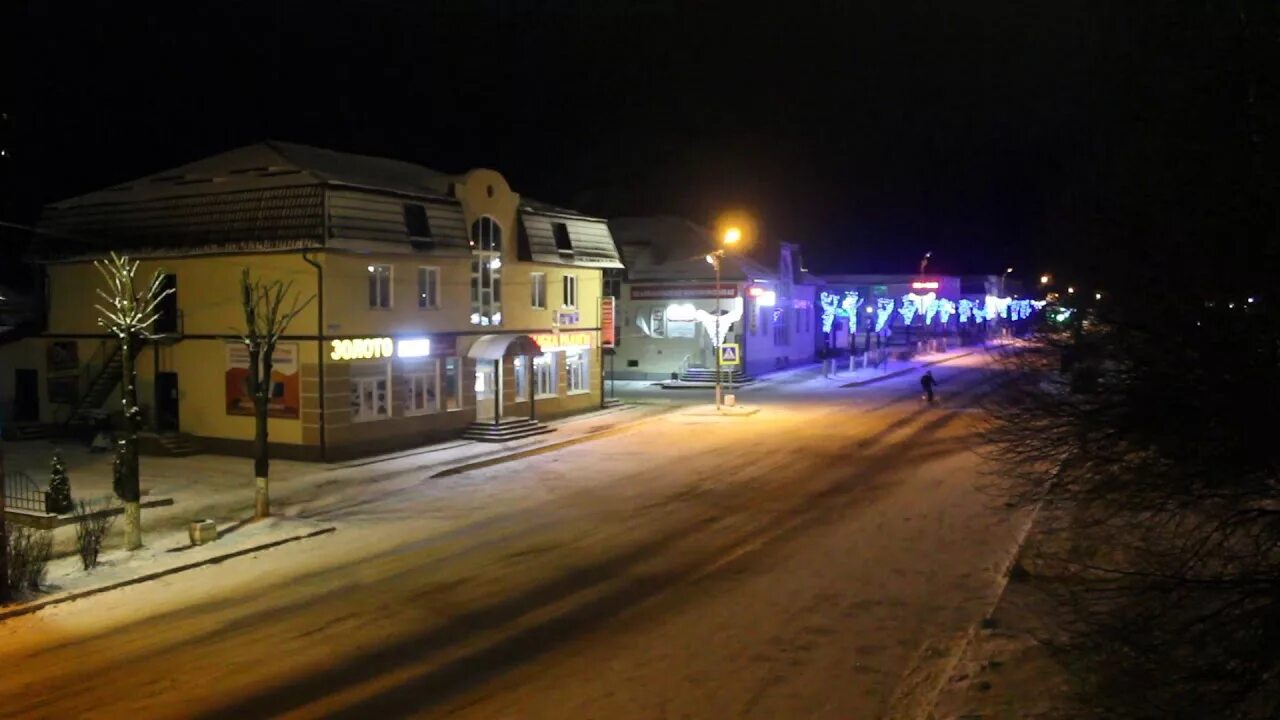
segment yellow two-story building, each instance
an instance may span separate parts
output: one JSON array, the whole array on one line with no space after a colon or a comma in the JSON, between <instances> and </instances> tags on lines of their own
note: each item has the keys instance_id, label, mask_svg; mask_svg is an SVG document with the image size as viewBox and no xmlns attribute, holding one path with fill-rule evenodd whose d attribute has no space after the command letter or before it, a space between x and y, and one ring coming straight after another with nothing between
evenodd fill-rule
<instances>
[{"instance_id":1,"label":"yellow two-story building","mask_svg":"<svg viewBox=\"0 0 1280 720\"><path fill-rule=\"evenodd\" d=\"M266 142L226 152L197 162L50 205L41 220L40 262L46 270L47 320L45 333L0 346L0 403L10 424L77 425L101 422L119 409L120 352L115 340L97 325L97 290L105 285L93 262L111 250L138 259L144 279L158 272L171 293L162 304L155 335L136 355L140 395L157 448L194 446L205 452L248 453L254 428L245 386L246 354L237 336L244 324L239 287L244 267L258 280L287 282L306 305L277 347L270 405L270 439L276 456L333 460L421 445L461 435L483 440L506 439L545 430L538 421L601 406L601 271L622 266L605 221L522 198L492 169L449 175L406 162L341 153L287 143Z\"/></svg>"}]
</instances>

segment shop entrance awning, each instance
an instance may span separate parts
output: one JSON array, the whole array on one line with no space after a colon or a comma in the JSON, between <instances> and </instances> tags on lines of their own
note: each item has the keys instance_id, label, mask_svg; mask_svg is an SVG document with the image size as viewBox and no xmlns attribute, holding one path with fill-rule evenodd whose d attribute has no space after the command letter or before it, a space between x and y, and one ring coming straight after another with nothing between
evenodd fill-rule
<instances>
[{"instance_id":1,"label":"shop entrance awning","mask_svg":"<svg viewBox=\"0 0 1280 720\"><path fill-rule=\"evenodd\" d=\"M538 344L528 335L519 334L484 335L473 344L468 352L468 358L483 360L499 360L504 357L528 355L541 355L542 351Z\"/></svg>"}]
</instances>

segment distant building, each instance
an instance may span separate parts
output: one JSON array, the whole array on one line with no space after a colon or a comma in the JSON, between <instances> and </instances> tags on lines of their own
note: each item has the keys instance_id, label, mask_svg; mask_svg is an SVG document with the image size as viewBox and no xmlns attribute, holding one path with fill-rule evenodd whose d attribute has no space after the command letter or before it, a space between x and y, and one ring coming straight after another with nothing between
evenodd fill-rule
<instances>
[{"instance_id":1,"label":"distant building","mask_svg":"<svg viewBox=\"0 0 1280 720\"><path fill-rule=\"evenodd\" d=\"M610 229L622 253L627 270L614 287L619 299L619 337L613 360L613 376L619 379L669 379L673 374L689 376L689 370L713 368L717 311L725 344L738 344L741 356L740 375L754 375L814 359L818 335L815 318L816 280L804 269L799 246L791 243L762 244L747 255L730 250L721 261L721 281L718 304L714 268L705 257L718 247L708 230L684 219L669 217L611 219Z\"/></svg>"},{"instance_id":2,"label":"distant building","mask_svg":"<svg viewBox=\"0 0 1280 720\"><path fill-rule=\"evenodd\" d=\"M138 353L139 387L149 425L160 437L180 432L204 450L229 453L249 452L254 431L244 387L245 358L235 330L243 325L238 283L242 268L263 281L285 281L314 302L295 320L278 348L273 382L270 435L275 453L285 457L337 459L408 447L463 434L502 438L540 430L532 419L553 417L601 406L601 295L603 270L622 266L605 221L520 197L495 170L478 169L451 176L410 163L267 141L50 205L41 219L48 296L47 327L43 335L0 346L0 411L19 422L67 424L119 408L119 347L96 323L100 278L92 262L112 249L139 259L144 278L159 270L174 293L166 300L154 330L161 336Z\"/></svg>"}]
</instances>

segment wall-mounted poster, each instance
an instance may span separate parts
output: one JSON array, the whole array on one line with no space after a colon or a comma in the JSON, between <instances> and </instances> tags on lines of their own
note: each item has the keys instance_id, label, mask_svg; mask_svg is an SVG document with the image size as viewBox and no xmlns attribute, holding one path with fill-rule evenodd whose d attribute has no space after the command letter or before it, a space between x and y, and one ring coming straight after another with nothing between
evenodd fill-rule
<instances>
[{"instance_id":1,"label":"wall-mounted poster","mask_svg":"<svg viewBox=\"0 0 1280 720\"><path fill-rule=\"evenodd\" d=\"M47 344L46 352L47 366L49 373L55 373L79 370L78 345L77 341L52 341Z\"/></svg>"},{"instance_id":2,"label":"wall-mounted poster","mask_svg":"<svg viewBox=\"0 0 1280 720\"><path fill-rule=\"evenodd\" d=\"M268 416L274 418L296 419L300 417L300 401L298 343L281 343L276 346L273 356L273 365L268 404ZM249 369L248 351L242 342L226 343L226 368L225 372L226 398L226 412L230 415L253 415L253 404L248 387Z\"/></svg>"}]
</instances>

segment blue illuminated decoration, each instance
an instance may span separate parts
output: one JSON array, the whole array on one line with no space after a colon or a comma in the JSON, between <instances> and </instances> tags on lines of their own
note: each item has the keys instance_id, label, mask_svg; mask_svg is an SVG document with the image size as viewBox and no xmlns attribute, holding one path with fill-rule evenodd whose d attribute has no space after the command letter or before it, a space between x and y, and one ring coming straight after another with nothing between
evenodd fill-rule
<instances>
[{"instance_id":1,"label":"blue illuminated decoration","mask_svg":"<svg viewBox=\"0 0 1280 720\"><path fill-rule=\"evenodd\" d=\"M824 291L819 294L819 299L822 310L822 332L827 334L831 332L838 309L839 296Z\"/></svg>"},{"instance_id":2,"label":"blue illuminated decoration","mask_svg":"<svg viewBox=\"0 0 1280 720\"><path fill-rule=\"evenodd\" d=\"M910 325L914 317L918 312L920 307L917 301L919 297L912 293L908 293L902 297L901 305L898 308L898 312L902 317L905 325Z\"/></svg>"},{"instance_id":3,"label":"blue illuminated decoration","mask_svg":"<svg viewBox=\"0 0 1280 720\"><path fill-rule=\"evenodd\" d=\"M971 322L975 304L971 299L963 298L958 303L959 322L963 324Z\"/></svg>"},{"instance_id":4,"label":"blue illuminated decoration","mask_svg":"<svg viewBox=\"0 0 1280 720\"><path fill-rule=\"evenodd\" d=\"M894 310L895 302L893 299L877 298L875 332L879 333L882 331Z\"/></svg>"},{"instance_id":5,"label":"blue illuminated decoration","mask_svg":"<svg viewBox=\"0 0 1280 720\"><path fill-rule=\"evenodd\" d=\"M850 332L856 332L857 310L864 302L856 291L845 291L843 298L836 294L825 292L820 292L819 299L822 310L822 331L829 334L832 330L836 316L849 318L849 326Z\"/></svg>"},{"instance_id":6,"label":"blue illuminated decoration","mask_svg":"<svg viewBox=\"0 0 1280 720\"><path fill-rule=\"evenodd\" d=\"M848 291L841 302L840 309L841 314L849 319L849 331L852 333L857 331L857 310L864 304L865 300L855 291Z\"/></svg>"},{"instance_id":7,"label":"blue illuminated decoration","mask_svg":"<svg viewBox=\"0 0 1280 720\"><path fill-rule=\"evenodd\" d=\"M925 296L924 307L925 319L924 321L925 325L931 325L939 309L940 303L943 301L933 296L933 292Z\"/></svg>"},{"instance_id":8,"label":"blue illuminated decoration","mask_svg":"<svg viewBox=\"0 0 1280 720\"><path fill-rule=\"evenodd\" d=\"M951 316L956 313L956 303L950 299L942 298L937 301L936 308L941 324L945 326L948 322Z\"/></svg>"}]
</instances>

